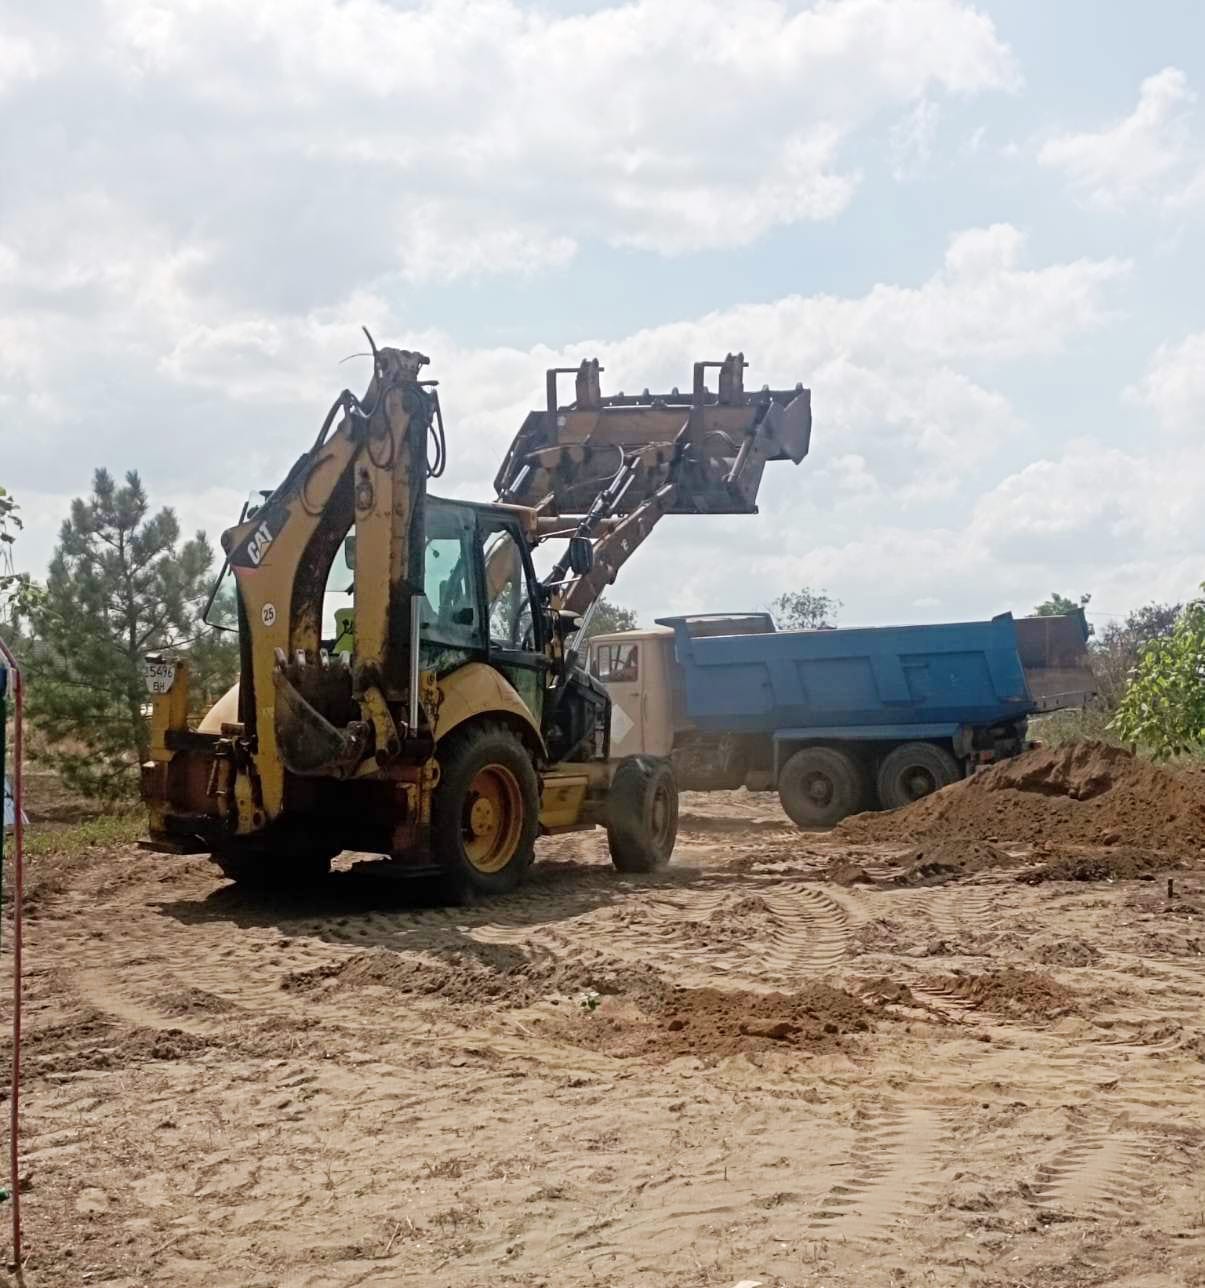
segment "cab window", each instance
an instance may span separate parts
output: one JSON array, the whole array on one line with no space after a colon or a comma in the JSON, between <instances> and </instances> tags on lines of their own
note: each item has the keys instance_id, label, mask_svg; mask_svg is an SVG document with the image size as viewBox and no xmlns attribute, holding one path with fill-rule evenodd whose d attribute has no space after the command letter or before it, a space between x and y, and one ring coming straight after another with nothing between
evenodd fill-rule
<instances>
[{"instance_id":1,"label":"cab window","mask_svg":"<svg viewBox=\"0 0 1205 1288\"><path fill-rule=\"evenodd\" d=\"M488 631L491 644L503 648L533 652L539 648L523 551L517 531L509 521L483 518L481 525Z\"/></svg>"},{"instance_id":2,"label":"cab window","mask_svg":"<svg viewBox=\"0 0 1205 1288\"><path fill-rule=\"evenodd\" d=\"M482 648L483 641L477 568L475 512L470 507L429 499L426 510L426 532L424 556L425 590L421 607L421 634L424 639L454 647ZM351 532L335 555L328 577L323 602L323 638L334 652L353 652L355 635L354 591L355 535Z\"/></svg>"},{"instance_id":3,"label":"cab window","mask_svg":"<svg viewBox=\"0 0 1205 1288\"><path fill-rule=\"evenodd\" d=\"M426 639L454 646L479 647L483 643L475 559L475 514L469 507L429 501L426 512L425 591L421 622L422 635Z\"/></svg>"},{"instance_id":4,"label":"cab window","mask_svg":"<svg viewBox=\"0 0 1205 1288\"><path fill-rule=\"evenodd\" d=\"M613 682L636 682L639 678L639 651L637 643L611 643L596 645L592 670L595 677L604 683Z\"/></svg>"},{"instance_id":5,"label":"cab window","mask_svg":"<svg viewBox=\"0 0 1205 1288\"><path fill-rule=\"evenodd\" d=\"M352 653L354 640L354 536L341 544L332 562L325 587L323 599L322 638L333 652Z\"/></svg>"}]
</instances>

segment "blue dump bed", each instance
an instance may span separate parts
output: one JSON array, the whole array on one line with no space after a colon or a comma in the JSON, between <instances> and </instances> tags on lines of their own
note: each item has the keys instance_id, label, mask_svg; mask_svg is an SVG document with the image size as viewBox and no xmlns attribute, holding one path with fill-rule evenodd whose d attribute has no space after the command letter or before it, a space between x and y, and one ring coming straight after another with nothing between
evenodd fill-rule
<instances>
[{"instance_id":1,"label":"blue dump bed","mask_svg":"<svg viewBox=\"0 0 1205 1288\"><path fill-rule=\"evenodd\" d=\"M785 632L775 631L769 618L753 614L744 619L743 634L713 634L705 616L657 619L674 630L681 716L697 730L771 734L789 727L838 728L913 725L988 725L1021 719L1043 708L1028 683L1019 650L1017 624L1009 613L990 620L930 625Z\"/></svg>"}]
</instances>

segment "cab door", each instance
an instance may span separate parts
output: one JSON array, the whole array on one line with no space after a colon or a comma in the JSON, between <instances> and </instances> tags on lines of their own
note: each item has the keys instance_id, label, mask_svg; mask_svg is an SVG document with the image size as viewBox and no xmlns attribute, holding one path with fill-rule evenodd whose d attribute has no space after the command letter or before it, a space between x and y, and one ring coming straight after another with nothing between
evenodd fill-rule
<instances>
[{"instance_id":1,"label":"cab door","mask_svg":"<svg viewBox=\"0 0 1205 1288\"><path fill-rule=\"evenodd\" d=\"M486 624L490 663L508 679L527 705L537 725L541 724L550 662L544 650L543 621L529 550L513 517L482 510L478 516L478 538L482 572L483 617Z\"/></svg>"},{"instance_id":2,"label":"cab door","mask_svg":"<svg viewBox=\"0 0 1205 1288\"><path fill-rule=\"evenodd\" d=\"M604 684L612 701L610 756L615 759L645 751L644 693L642 675L642 641L617 639L592 643L591 670L595 678Z\"/></svg>"}]
</instances>

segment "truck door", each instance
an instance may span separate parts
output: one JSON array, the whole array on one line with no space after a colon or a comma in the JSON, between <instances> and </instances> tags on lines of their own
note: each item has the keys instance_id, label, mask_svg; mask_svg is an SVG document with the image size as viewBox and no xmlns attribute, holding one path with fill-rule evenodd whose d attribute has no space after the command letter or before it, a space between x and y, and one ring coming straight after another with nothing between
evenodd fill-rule
<instances>
[{"instance_id":1,"label":"truck door","mask_svg":"<svg viewBox=\"0 0 1205 1288\"><path fill-rule=\"evenodd\" d=\"M612 702L611 729L611 756L616 759L645 751L644 740L642 669L642 641L627 641L615 640L592 644L591 672L606 686Z\"/></svg>"}]
</instances>

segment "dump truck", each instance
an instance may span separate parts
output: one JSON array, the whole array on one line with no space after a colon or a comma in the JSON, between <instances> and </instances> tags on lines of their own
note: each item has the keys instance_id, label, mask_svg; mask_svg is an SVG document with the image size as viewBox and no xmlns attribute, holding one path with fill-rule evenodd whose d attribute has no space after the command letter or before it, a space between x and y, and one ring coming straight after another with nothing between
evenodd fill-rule
<instances>
[{"instance_id":1,"label":"dump truck","mask_svg":"<svg viewBox=\"0 0 1205 1288\"><path fill-rule=\"evenodd\" d=\"M1085 704L1094 689L1086 655L1087 624L1082 611L1062 617L1013 618L1008 612L987 621L871 628L778 631L769 613L691 615L657 618L658 629L599 635L589 643L589 673L607 688L614 707L611 728L615 754L669 757L680 788L688 790L776 789L785 812L802 828L824 828L861 809L899 807L953 782L986 763L1016 754L1027 746L1027 721L1039 713Z\"/></svg>"},{"instance_id":2,"label":"dump truck","mask_svg":"<svg viewBox=\"0 0 1205 1288\"><path fill-rule=\"evenodd\" d=\"M436 382L419 379L425 355L376 345L369 336L374 373L363 397L344 389L326 414L315 439L276 488L254 498L222 539L225 561L213 595L232 585L238 620L240 680L194 727L189 718L188 655L149 657L146 676L152 702L150 759L141 768L151 850L208 854L234 881L285 887L322 876L340 850L374 852L439 874L455 899L512 890L530 864L537 835L604 825L616 868L644 872L669 861L676 835L677 788L668 756L612 754L610 697L579 663L577 643L596 598L665 514L752 513L767 462L804 459L811 432L810 396L805 388L744 392L742 354L696 365L690 393L602 396L597 359L573 367L575 398L560 406L557 369L546 373L546 406L527 415L503 462L494 501L475 503L428 495L448 456ZM536 576L532 551L551 540L565 543L548 574ZM718 389L706 387L709 367L719 368Z\"/></svg>"}]
</instances>

